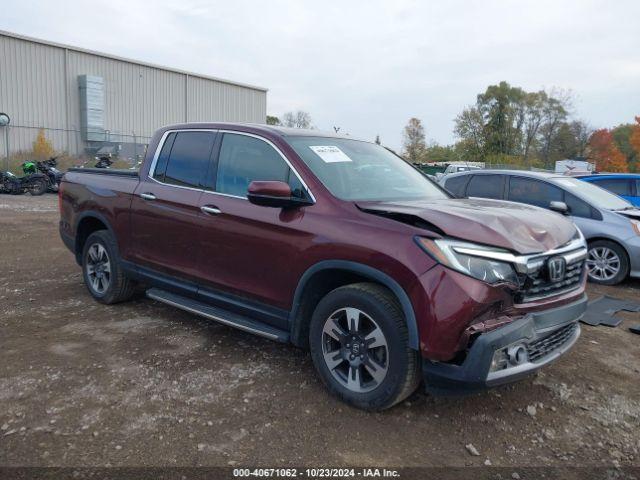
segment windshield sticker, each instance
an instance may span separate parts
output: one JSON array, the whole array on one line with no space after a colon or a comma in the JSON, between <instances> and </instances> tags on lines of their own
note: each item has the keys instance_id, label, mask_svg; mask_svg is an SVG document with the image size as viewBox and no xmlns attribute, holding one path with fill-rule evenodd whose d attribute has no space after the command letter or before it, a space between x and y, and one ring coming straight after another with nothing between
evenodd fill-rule
<instances>
[{"instance_id":1,"label":"windshield sticker","mask_svg":"<svg viewBox=\"0 0 640 480\"><path fill-rule=\"evenodd\" d=\"M309 146L310 149L315 153L326 163L351 162L352 160L341 150L336 146Z\"/></svg>"}]
</instances>

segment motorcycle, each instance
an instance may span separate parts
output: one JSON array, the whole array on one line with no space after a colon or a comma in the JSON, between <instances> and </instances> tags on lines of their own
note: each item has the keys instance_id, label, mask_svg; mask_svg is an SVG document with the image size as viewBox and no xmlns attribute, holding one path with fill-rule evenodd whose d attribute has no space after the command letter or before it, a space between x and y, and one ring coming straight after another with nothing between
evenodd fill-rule
<instances>
[{"instance_id":1,"label":"motorcycle","mask_svg":"<svg viewBox=\"0 0 640 480\"><path fill-rule=\"evenodd\" d=\"M36 162L37 170L44 174L47 181L47 190L51 192L57 192L63 175L64 174L57 169L57 157L52 157L47 160Z\"/></svg>"},{"instance_id":2,"label":"motorcycle","mask_svg":"<svg viewBox=\"0 0 640 480\"><path fill-rule=\"evenodd\" d=\"M28 192L33 196L38 196L44 194L47 189L47 182L43 174L35 173L22 177L18 177L10 172L0 172L0 193L6 193L16 195L22 194Z\"/></svg>"},{"instance_id":3,"label":"motorcycle","mask_svg":"<svg viewBox=\"0 0 640 480\"><path fill-rule=\"evenodd\" d=\"M113 163L113 162L109 156L99 156L101 157L96 157L98 161L95 166L94 168L110 168L110 167Z\"/></svg>"}]
</instances>

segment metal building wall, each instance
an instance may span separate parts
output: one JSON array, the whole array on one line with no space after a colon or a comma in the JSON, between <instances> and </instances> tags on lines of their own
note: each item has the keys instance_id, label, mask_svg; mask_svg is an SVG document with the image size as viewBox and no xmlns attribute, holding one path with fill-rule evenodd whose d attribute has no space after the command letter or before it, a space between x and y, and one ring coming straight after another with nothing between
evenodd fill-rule
<instances>
[{"instance_id":1,"label":"metal building wall","mask_svg":"<svg viewBox=\"0 0 640 480\"><path fill-rule=\"evenodd\" d=\"M39 128L44 128L47 137L58 151L67 151L71 154L81 153L85 146L83 139L79 133L81 125L78 76L86 74L103 77L105 86L105 127L114 139L124 135L144 144L157 128L167 124L188 121L231 121L264 123L266 119L266 89L244 85L181 71L173 70L98 53L23 37L6 32L0 32L0 110L11 115L10 144L12 152L30 150ZM0 156L4 155L4 138L0 134Z\"/></svg>"}]
</instances>

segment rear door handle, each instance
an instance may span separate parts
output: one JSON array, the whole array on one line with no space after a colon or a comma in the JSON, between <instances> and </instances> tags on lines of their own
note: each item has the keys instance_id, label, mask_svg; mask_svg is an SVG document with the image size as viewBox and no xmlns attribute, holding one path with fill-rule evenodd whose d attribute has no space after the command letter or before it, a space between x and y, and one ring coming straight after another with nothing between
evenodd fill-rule
<instances>
[{"instance_id":1,"label":"rear door handle","mask_svg":"<svg viewBox=\"0 0 640 480\"><path fill-rule=\"evenodd\" d=\"M208 206L206 205L201 207L201 211L208 214L213 215L217 215L221 213L221 210L213 206Z\"/></svg>"},{"instance_id":2,"label":"rear door handle","mask_svg":"<svg viewBox=\"0 0 640 480\"><path fill-rule=\"evenodd\" d=\"M156 196L154 194L150 193L142 193L141 192L140 197L146 200L155 200L156 198Z\"/></svg>"}]
</instances>

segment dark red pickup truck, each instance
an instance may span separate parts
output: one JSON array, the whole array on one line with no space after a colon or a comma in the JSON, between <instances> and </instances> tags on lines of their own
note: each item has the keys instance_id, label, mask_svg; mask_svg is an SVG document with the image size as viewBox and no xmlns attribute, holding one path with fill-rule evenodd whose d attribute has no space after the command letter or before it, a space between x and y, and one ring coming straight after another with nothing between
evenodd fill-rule
<instances>
[{"instance_id":1,"label":"dark red pickup truck","mask_svg":"<svg viewBox=\"0 0 640 480\"><path fill-rule=\"evenodd\" d=\"M199 123L168 126L155 133L139 173L113 170L75 169L65 174L60 191L60 236L82 266L87 289L96 300L109 304L129 299L136 284L145 285L150 298L268 338L310 349L317 371L329 390L350 404L369 409L384 409L406 398L422 380L430 393L471 392L518 379L556 359L573 345L581 332L577 323L586 308L585 242L581 234L567 218L543 209L502 201L454 198L401 159L377 144L323 133L244 124Z\"/></svg>"}]
</instances>

